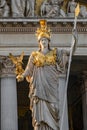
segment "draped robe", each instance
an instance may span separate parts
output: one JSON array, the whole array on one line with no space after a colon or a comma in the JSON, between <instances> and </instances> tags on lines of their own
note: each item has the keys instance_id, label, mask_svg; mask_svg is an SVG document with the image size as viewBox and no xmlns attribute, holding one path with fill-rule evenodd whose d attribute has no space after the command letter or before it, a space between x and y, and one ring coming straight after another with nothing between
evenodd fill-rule
<instances>
[{"instance_id":1,"label":"draped robe","mask_svg":"<svg viewBox=\"0 0 87 130\"><path fill-rule=\"evenodd\" d=\"M59 111L58 102L59 104L58 91L59 93L58 88L59 84L58 79L59 74L64 72L64 67L66 63L64 60L64 54L66 57L66 53L62 50L60 50L60 51L56 49L55 54L53 55L57 56L53 59L55 59L55 62L52 63L51 60L48 61L51 63L47 64L45 63L41 65L36 64L35 60L36 59L34 58L38 59L37 55L36 58L35 55L35 53L32 53L30 57L26 68L24 73L23 74L24 77L30 76L30 86L29 84L30 90L29 94L30 100L30 107L32 111L32 120L34 128L34 130L59 130ZM42 55L40 51L39 54L41 54L42 57L41 56L40 61L44 59L44 55L43 53ZM48 57L44 60L50 59L52 59L49 54L50 52L49 50L48 55ZM51 51L53 51L52 49Z\"/></svg>"},{"instance_id":2,"label":"draped robe","mask_svg":"<svg viewBox=\"0 0 87 130\"><path fill-rule=\"evenodd\" d=\"M33 0L11 0L11 2L12 6L11 4L12 12L12 16L15 17L22 17L27 16L25 17L32 16L32 10L33 12L32 5L32 1L35 1Z\"/></svg>"}]
</instances>

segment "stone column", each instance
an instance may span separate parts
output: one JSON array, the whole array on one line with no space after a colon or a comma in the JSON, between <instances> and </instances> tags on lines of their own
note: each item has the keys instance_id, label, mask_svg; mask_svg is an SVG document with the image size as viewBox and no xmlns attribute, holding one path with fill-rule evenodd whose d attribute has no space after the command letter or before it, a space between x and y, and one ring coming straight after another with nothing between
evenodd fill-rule
<instances>
[{"instance_id":1,"label":"stone column","mask_svg":"<svg viewBox=\"0 0 87 130\"><path fill-rule=\"evenodd\" d=\"M85 73L84 71L83 80L84 81L82 87L83 90L82 93L83 91L82 96L82 100L83 114L83 123L84 129L82 130L87 130L87 70Z\"/></svg>"},{"instance_id":2,"label":"stone column","mask_svg":"<svg viewBox=\"0 0 87 130\"><path fill-rule=\"evenodd\" d=\"M16 78L14 72L14 66L8 57L4 57L2 61L1 68L1 74L0 72L1 80L1 130L18 130L18 123L17 119L18 121L17 114L17 97L16 82Z\"/></svg>"},{"instance_id":3,"label":"stone column","mask_svg":"<svg viewBox=\"0 0 87 130\"><path fill-rule=\"evenodd\" d=\"M62 127L63 125L62 129L59 130L69 130L68 121L68 115L67 102L67 91L65 87L66 81L66 75L62 74L60 74L59 77L59 89L58 87L59 95L59 112L60 120L59 124L60 126L62 122ZM64 105L65 103L65 107ZM61 117L63 116L63 118ZM63 114L64 114L65 115L63 115Z\"/></svg>"}]
</instances>

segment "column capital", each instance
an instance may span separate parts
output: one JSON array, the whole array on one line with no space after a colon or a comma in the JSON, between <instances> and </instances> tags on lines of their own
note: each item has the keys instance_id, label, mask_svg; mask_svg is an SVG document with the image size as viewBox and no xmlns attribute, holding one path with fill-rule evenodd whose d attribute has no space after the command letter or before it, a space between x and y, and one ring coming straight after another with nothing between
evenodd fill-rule
<instances>
[{"instance_id":1,"label":"column capital","mask_svg":"<svg viewBox=\"0 0 87 130\"><path fill-rule=\"evenodd\" d=\"M15 76L15 66L12 62L8 56L0 56L0 77L11 77Z\"/></svg>"}]
</instances>

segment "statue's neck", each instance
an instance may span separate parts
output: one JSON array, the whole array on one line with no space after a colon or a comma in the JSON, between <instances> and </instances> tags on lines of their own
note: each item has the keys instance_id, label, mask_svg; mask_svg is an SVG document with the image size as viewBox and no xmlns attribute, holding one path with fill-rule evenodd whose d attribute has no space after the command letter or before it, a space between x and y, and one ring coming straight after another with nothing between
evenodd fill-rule
<instances>
[{"instance_id":1,"label":"statue's neck","mask_svg":"<svg viewBox=\"0 0 87 130\"><path fill-rule=\"evenodd\" d=\"M49 51L49 49L48 48L45 48L41 49L41 51L43 54L47 54Z\"/></svg>"}]
</instances>

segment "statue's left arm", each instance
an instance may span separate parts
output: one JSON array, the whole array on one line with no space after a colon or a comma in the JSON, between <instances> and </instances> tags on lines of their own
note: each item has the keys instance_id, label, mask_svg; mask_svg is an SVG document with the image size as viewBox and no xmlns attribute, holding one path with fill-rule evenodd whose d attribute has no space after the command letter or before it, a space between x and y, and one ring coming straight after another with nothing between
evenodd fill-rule
<instances>
[{"instance_id":1,"label":"statue's left arm","mask_svg":"<svg viewBox=\"0 0 87 130\"><path fill-rule=\"evenodd\" d=\"M70 50L71 52L72 50L72 55L75 53L78 41L78 38L77 29L73 29L72 32L72 44Z\"/></svg>"},{"instance_id":2,"label":"statue's left arm","mask_svg":"<svg viewBox=\"0 0 87 130\"><path fill-rule=\"evenodd\" d=\"M61 66L59 67L61 70L61 72L66 72L66 70L69 58L70 50L71 49L57 49L57 62L58 66Z\"/></svg>"},{"instance_id":3,"label":"statue's left arm","mask_svg":"<svg viewBox=\"0 0 87 130\"><path fill-rule=\"evenodd\" d=\"M78 2L76 9L75 7L75 13L74 26L72 32L72 39L71 52L71 58L74 53L75 52L78 41L78 37L76 25L77 23L77 18L80 12L80 6Z\"/></svg>"}]
</instances>

